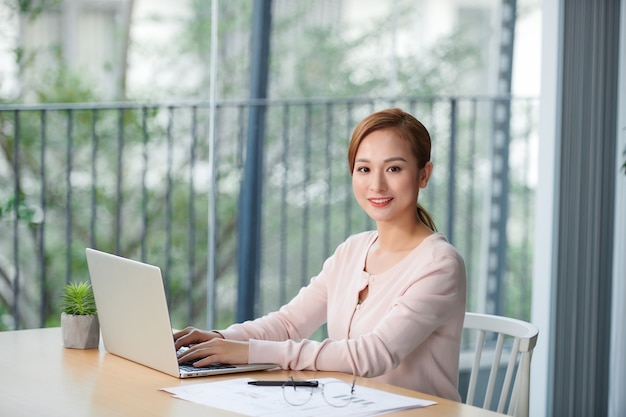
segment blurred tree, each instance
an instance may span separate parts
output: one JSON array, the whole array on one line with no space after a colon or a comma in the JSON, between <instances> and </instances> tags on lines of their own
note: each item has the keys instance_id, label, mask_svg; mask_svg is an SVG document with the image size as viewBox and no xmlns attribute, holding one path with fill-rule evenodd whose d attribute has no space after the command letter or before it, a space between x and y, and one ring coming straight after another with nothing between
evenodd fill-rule
<instances>
[{"instance_id":1,"label":"blurred tree","mask_svg":"<svg viewBox=\"0 0 626 417\"><path fill-rule=\"evenodd\" d=\"M171 300L175 326L189 323L189 312L195 325L201 325L206 285L207 184L195 184L195 241L189 241L190 192L189 175L192 160L206 161L207 113L199 111L192 127L190 110L150 108L72 112L71 149L68 145L67 113L48 113L46 121L46 184L41 184L41 113L24 113L19 125L20 204L26 211L42 209L39 195L45 187L45 219L39 223L27 216L21 218L22 260L28 262L45 227L46 287L43 295L29 294L28 306L44 301L46 325L57 324L58 307L54 301L67 276L86 274L83 250L94 238L100 248L113 250L116 244L115 223L118 212L123 214L121 254L136 258L145 250L146 261L169 266ZM286 146L282 121L284 114L279 110L268 112L264 213L266 236L280 236L281 221L276 214L285 202L288 218L302 226L289 228L289 241L300 242L300 234L309 233L311 259L322 261L328 254L322 243L331 249L349 233L372 226L356 208L351 217L350 191L346 185L345 152L352 119L338 113L330 136L326 106L313 106L292 110ZM388 61L372 58L372 49L382 52L391 29L409 28L411 1L400 1L400 21L394 22L390 16L378 17L355 35L347 36L350 29L339 20L328 21L311 19L318 2L301 1L276 10L272 39L270 94L272 98L353 97L376 97L388 95L390 88ZM161 97L204 100L209 93L211 2L195 0L189 2L191 9L180 22L178 31L167 38L167 45L131 43L126 53L142 56L158 50L153 73L175 75L166 82L154 82L151 89L141 90L128 81L124 95L140 101ZM403 97L454 93L464 74L483 67L483 54L466 27L460 27L419 55L404 54L397 57L397 83ZM236 276L235 264L238 186L241 169L241 149L236 143L218 142L217 178L218 182L218 278L221 282L218 327L233 320L232 290ZM249 35L251 1L219 1L218 98L246 98L249 72ZM73 71L64 64L58 47L53 55L56 63L42 72L21 96L35 96L40 103L78 103L103 101L90 84L88 74ZM0 145L2 149L0 185L0 214L6 221L13 195L15 120L4 112L0 116ZM262 310L271 310L295 292L322 265L316 261L308 265L298 245L287 245L288 272L294 277L284 295L274 286L266 286ZM35 19L45 11L44 2L8 1L24 18ZM228 139L238 127L237 108L219 113L218 125ZM92 236L91 170L94 153L98 174L95 189L97 223ZM159 161L153 169L146 194L141 196L142 160ZM23 288L38 288L36 264L22 268ZM15 58L21 69L34 62L36 52L16 49ZM122 176L121 195L116 192L118 157L132 162ZM326 223L303 224L305 209L318 217L332 212ZM11 304L10 286L0 287L0 310ZM0 260L0 275L10 283L12 260ZM268 261L263 266L265 277L282 275L277 265ZM142 250L142 207L146 207L146 247ZM264 257L273 260L276 249L269 238ZM198 255L193 266L186 265L192 245ZM198 140L193 157L187 151L193 134ZM169 167L165 155L173 149L180 149ZM67 247L66 224L71 226L73 244ZM170 259L164 260L166 241L171 246ZM167 120L178 120L173 135ZM327 191L331 185L342 192L331 196ZM73 170L69 176L65 169L70 160ZM168 17L152 16L156 22ZM0 228L9 232L7 221ZM72 260L67 272L65 259ZM424 115L434 109L423 107ZM38 324L24 321L25 327Z\"/></svg>"}]
</instances>

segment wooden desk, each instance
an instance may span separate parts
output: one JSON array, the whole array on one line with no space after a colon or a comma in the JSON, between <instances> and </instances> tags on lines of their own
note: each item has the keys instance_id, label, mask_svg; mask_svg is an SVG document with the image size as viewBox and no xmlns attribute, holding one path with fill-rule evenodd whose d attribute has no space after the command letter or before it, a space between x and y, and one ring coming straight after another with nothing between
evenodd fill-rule
<instances>
[{"instance_id":1,"label":"wooden desk","mask_svg":"<svg viewBox=\"0 0 626 417\"><path fill-rule=\"evenodd\" d=\"M233 378L232 376L219 376L180 380L107 353L104 349L78 350L63 348L60 328L0 332L0 416L24 416L92 416L234 416L235 414L174 398L159 389L184 384L200 383L218 379ZM498 416L498 414L436 397L380 383L364 378L357 378L357 385L380 389L400 394L437 401L438 405L391 414L395 416L454 416L479 417ZM258 379L284 379L290 374L299 379L332 377L348 381L353 377L346 374L331 372L306 372L266 371L235 375L235 377L247 376Z\"/></svg>"}]
</instances>

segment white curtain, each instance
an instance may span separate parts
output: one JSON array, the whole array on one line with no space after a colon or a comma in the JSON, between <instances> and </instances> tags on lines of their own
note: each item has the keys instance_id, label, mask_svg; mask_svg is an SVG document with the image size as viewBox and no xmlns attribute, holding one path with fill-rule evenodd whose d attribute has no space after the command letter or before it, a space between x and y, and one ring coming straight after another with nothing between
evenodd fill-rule
<instances>
[{"instance_id":1,"label":"white curtain","mask_svg":"<svg viewBox=\"0 0 626 417\"><path fill-rule=\"evenodd\" d=\"M542 0L542 52L541 95L539 129L538 176L542 180L538 182L536 191L535 212L545 214L535 216L535 233L533 263L532 304L531 320L540 330L537 346L534 351L531 366L530 415L534 417L547 417L551 402L550 393L553 377L552 362L553 326L555 305L554 286L556 250L555 242L556 228L556 211L558 190L557 185L557 173L558 125L559 91L556 87L559 83L559 50L561 26L560 12L562 0Z\"/></svg>"}]
</instances>

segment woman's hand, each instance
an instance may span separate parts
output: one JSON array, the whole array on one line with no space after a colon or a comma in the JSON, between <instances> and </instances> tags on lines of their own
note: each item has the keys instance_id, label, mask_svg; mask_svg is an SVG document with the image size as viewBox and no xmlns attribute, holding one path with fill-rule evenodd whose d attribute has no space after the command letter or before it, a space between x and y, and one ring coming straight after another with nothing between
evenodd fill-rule
<instances>
[{"instance_id":1,"label":"woman's hand","mask_svg":"<svg viewBox=\"0 0 626 417\"><path fill-rule=\"evenodd\" d=\"M201 367L217 362L232 364L248 364L248 342L225 340L217 331L203 331L192 327L188 327L174 334L175 344L177 350L184 346L189 346L189 349L182 353L178 358L179 363L192 362L194 366Z\"/></svg>"},{"instance_id":2,"label":"woman's hand","mask_svg":"<svg viewBox=\"0 0 626 417\"><path fill-rule=\"evenodd\" d=\"M192 327L187 327L182 330L177 332L173 335L175 343L176 350L178 351L181 347L186 346L191 346L199 343L204 342L211 340L215 338L223 338L218 332L214 331L205 331Z\"/></svg>"},{"instance_id":3,"label":"woman's hand","mask_svg":"<svg viewBox=\"0 0 626 417\"><path fill-rule=\"evenodd\" d=\"M208 341L200 343L192 346L178 357L179 364L190 362L197 367L207 366L217 362L231 364L248 364L248 342L235 341L218 338L214 338Z\"/></svg>"}]
</instances>

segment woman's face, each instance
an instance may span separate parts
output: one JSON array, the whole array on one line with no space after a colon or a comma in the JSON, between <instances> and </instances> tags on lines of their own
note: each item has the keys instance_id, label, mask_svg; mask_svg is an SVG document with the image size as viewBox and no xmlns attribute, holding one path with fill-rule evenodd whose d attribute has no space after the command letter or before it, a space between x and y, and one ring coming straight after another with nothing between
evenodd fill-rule
<instances>
[{"instance_id":1,"label":"woman's face","mask_svg":"<svg viewBox=\"0 0 626 417\"><path fill-rule=\"evenodd\" d=\"M432 166L429 162L422 170L418 169L416 157L411 153L409 144L404 140L398 137L392 129L384 129L372 132L362 140L357 150L352 178L353 189L356 199L365 212L376 222L409 221L416 221L416 203L420 188L426 187Z\"/></svg>"}]
</instances>

